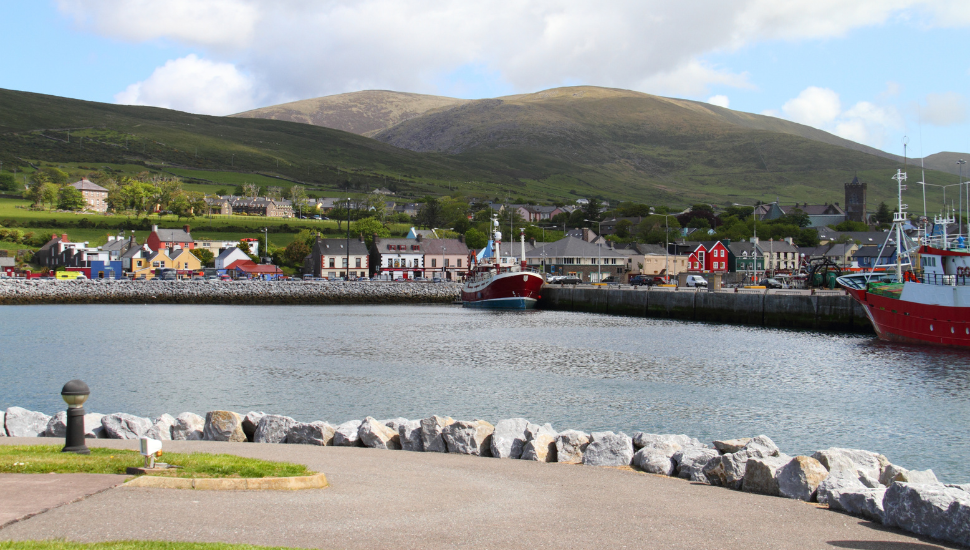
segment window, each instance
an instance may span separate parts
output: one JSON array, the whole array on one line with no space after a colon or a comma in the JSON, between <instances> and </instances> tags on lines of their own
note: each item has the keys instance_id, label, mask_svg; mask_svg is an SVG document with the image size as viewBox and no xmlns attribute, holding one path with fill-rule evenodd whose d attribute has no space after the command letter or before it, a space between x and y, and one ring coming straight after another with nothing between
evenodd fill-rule
<instances>
[{"instance_id":1,"label":"window","mask_svg":"<svg viewBox=\"0 0 970 550\"><path fill-rule=\"evenodd\" d=\"M361 262L362 264L362 259L359 257L354 259L356 264L355 266L356 268L360 268L362 267Z\"/></svg>"},{"instance_id":2,"label":"window","mask_svg":"<svg viewBox=\"0 0 970 550\"><path fill-rule=\"evenodd\" d=\"M431 262L431 267L433 268L437 267L437 261L436 259L432 259Z\"/></svg>"},{"instance_id":3,"label":"window","mask_svg":"<svg viewBox=\"0 0 970 550\"><path fill-rule=\"evenodd\" d=\"M334 258L330 258L329 261L329 268L334 268L336 267Z\"/></svg>"},{"instance_id":4,"label":"window","mask_svg":"<svg viewBox=\"0 0 970 550\"><path fill-rule=\"evenodd\" d=\"M444 260L444 267L446 268L450 267L450 259L446 258Z\"/></svg>"},{"instance_id":5,"label":"window","mask_svg":"<svg viewBox=\"0 0 970 550\"><path fill-rule=\"evenodd\" d=\"M348 267L348 259L347 257L343 257L342 259L341 257L341 267L346 268Z\"/></svg>"},{"instance_id":6,"label":"window","mask_svg":"<svg viewBox=\"0 0 970 550\"><path fill-rule=\"evenodd\" d=\"M463 260L459 259L457 261L457 267L461 268L462 266L462 261Z\"/></svg>"},{"instance_id":7,"label":"window","mask_svg":"<svg viewBox=\"0 0 970 550\"><path fill-rule=\"evenodd\" d=\"M160 262L156 261L152 264L155 268L160 267Z\"/></svg>"}]
</instances>

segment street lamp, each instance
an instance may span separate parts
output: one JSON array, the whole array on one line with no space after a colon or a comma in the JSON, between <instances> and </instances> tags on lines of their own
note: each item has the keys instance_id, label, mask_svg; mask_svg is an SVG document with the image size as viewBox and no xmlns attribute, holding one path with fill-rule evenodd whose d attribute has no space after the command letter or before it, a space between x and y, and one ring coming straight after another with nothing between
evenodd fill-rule
<instances>
[{"instance_id":1,"label":"street lamp","mask_svg":"<svg viewBox=\"0 0 970 550\"><path fill-rule=\"evenodd\" d=\"M601 253L601 246L598 242L597 246L598 248L598 278L597 282L602 282L601 264L602 266ZM598 225L597 237L600 238L601 226L601 221L586 219L583 221L597 223Z\"/></svg>"},{"instance_id":2,"label":"street lamp","mask_svg":"<svg viewBox=\"0 0 970 550\"><path fill-rule=\"evenodd\" d=\"M68 405L66 422L65 446L61 452L70 452L78 454L91 454L85 443L84 418L85 412L83 406L90 394L89 387L83 381L75 379L70 381L63 386L61 394L63 399Z\"/></svg>"},{"instance_id":3,"label":"street lamp","mask_svg":"<svg viewBox=\"0 0 970 550\"><path fill-rule=\"evenodd\" d=\"M758 248L756 228L756 206L752 205L747 205L736 203L734 203L734 206L752 207L753 231L754 242L752 242L753 248L753 261L754 283L757 284L757 254Z\"/></svg>"},{"instance_id":4,"label":"street lamp","mask_svg":"<svg viewBox=\"0 0 970 550\"><path fill-rule=\"evenodd\" d=\"M348 197L347 202L347 213L348 217L347 220L347 224L346 265L346 269L345 273L346 277L346 282L350 280L349 272L350 268L349 248L350 236L350 210L351 198Z\"/></svg>"}]
</instances>

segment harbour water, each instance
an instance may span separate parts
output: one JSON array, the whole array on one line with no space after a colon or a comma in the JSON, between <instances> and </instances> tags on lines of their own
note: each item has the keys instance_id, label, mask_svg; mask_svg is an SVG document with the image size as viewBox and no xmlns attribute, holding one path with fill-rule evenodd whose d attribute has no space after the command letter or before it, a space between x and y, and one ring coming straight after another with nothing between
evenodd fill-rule
<instances>
[{"instance_id":1,"label":"harbour water","mask_svg":"<svg viewBox=\"0 0 970 550\"><path fill-rule=\"evenodd\" d=\"M253 409L287 415L303 421L324 420L335 423L366 416L420 418L435 414L492 421L519 416L565 429L684 433L706 440L767 434L789 455L835 446L873 450L910 469L932 468L944 482L970 483L970 369L967 352L889 344L871 337L551 311L497 313L450 306L275 306L89 305L81 306L0 306L0 407L19 406L51 414L65 407L58 392L65 381L80 377L93 389L86 409L92 412L125 412L145 416L226 409L244 413Z\"/></svg>"}]
</instances>

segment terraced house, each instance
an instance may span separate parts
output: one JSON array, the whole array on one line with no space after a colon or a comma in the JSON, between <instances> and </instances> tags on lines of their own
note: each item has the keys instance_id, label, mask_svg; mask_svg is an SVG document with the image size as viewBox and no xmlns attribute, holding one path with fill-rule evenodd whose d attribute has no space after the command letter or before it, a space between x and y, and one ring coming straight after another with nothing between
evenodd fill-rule
<instances>
[{"instance_id":1,"label":"terraced house","mask_svg":"<svg viewBox=\"0 0 970 550\"><path fill-rule=\"evenodd\" d=\"M107 211L108 203L107 205L108 190L84 178L79 181L69 185L80 191L87 204L87 209L102 213Z\"/></svg>"},{"instance_id":2,"label":"terraced house","mask_svg":"<svg viewBox=\"0 0 970 550\"><path fill-rule=\"evenodd\" d=\"M288 218L293 217L293 210L291 201L287 200L276 200L263 197L234 197L230 200L231 210L232 214L242 214L259 216Z\"/></svg>"},{"instance_id":3,"label":"terraced house","mask_svg":"<svg viewBox=\"0 0 970 550\"><path fill-rule=\"evenodd\" d=\"M333 279L340 277L348 277L352 278L368 276L370 268L370 258L368 250L362 238L349 239L349 254L348 252L348 239L317 239L309 254L304 260L304 274Z\"/></svg>"}]
</instances>

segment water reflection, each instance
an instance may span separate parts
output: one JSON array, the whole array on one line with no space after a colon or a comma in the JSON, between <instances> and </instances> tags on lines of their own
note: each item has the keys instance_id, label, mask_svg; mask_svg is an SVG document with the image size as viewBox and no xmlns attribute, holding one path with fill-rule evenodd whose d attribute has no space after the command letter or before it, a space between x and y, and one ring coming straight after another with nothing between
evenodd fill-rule
<instances>
[{"instance_id":1,"label":"water reflection","mask_svg":"<svg viewBox=\"0 0 970 550\"><path fill-rule=\"evenodd\" d=\"M0 351L0 406L19 405L51 413L63 407L57 392L66 379L84 378L93 389L89 410L149 415L218 409L274 411L304 420L341 421L365 416L418 418L433 414L494 420L518 415L564 428L688 433L704 440L767 433L788 453L807 452L832 445L872 449L909 468L933 468L941 477L954 482L970 481L962 460L970 451L967 353L959 351L892 344L865 337L560 312L496 313L441 306L225 306L33 306L0 308Z\"/></svg>"}]
</instances>

